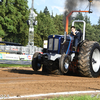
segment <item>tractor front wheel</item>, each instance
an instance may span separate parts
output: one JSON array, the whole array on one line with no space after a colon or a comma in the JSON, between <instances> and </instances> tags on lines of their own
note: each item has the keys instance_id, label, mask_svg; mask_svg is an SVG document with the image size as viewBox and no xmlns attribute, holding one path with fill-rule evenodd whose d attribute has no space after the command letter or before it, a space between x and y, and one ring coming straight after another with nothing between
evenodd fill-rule
<instances>
[{"instance_id":1,"label":"tractor front wheel","mask_svg":"<svg viewBox=\"0 0 100 100\"><path fill-rule=\"evenodd\" d=\"M37 53L34 53L32 60L32 68L34 71L38 71L41 67L41 64L38 60L38 58L39 52L35 52Z\"/></svg>"},{"instance_id":2,"label":"tractor front wheel","mask_svg":"<svg viewBox=\"0 0 100 100\"><path fill-rule=\"evenodd\" d=\"M63 53L59 61L59 68L62 73L65 74L68 72L69 64L69 59L68 55L64 54Z\"/></svg>"}]
</instances>

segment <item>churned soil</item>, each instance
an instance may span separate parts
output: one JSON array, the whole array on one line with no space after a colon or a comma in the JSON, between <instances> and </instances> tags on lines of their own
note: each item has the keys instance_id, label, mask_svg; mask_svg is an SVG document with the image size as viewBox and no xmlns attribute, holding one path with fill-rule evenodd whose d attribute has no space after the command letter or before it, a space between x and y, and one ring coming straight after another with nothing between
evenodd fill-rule
<instances>
[{"instance_id":1,"label":"churned soil","mask_svg":"<svg viewBox=\"0 0 100 100\"><path fill-rule=\"evenodd\" d=\"M47 93L64 92L73 91L77 91L94 90L100 90L100 77L96 78L91 78L78 76L73 74L74 75L56 75L43 73L41 70L37 72L35 72L31 69L33 68L0 68L0 95L18 96L25 95L30 95Z\"/></svg>"}]
</instances>

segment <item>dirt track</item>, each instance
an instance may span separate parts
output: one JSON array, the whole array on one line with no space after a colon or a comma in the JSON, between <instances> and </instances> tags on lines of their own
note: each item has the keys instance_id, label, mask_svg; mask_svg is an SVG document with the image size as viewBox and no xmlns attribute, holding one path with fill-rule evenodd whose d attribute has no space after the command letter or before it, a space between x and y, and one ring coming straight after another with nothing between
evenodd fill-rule
<instances>
[{"instance_id":1,"label":"dirt track","mask_svg":"<svg viewBox=\"0 0 100 100\"><path fill-rule=\"evenodd\" d=\"M0 96L2 93L2 95L6 94L5 95L13 96L28 95L44 93L59 92L75 91L84 90L100 90L100 77L96 78L90 78L77 76L65 75L49 75L45 74L40 71L36 73L30 68L12 68L14 69L6 68L0 68Z\"/></svg>"}]
</instances>

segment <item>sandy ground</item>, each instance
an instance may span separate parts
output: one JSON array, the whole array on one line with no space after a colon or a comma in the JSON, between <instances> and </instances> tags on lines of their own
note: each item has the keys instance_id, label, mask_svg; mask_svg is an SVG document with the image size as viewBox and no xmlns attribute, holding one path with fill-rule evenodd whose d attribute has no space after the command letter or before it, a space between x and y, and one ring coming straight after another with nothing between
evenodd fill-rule
<instances>
[{"instance_id":1,"label":"sandy ground","mask_svg":"<svg viewBox=\"0 0 100 100\"><path fill-rule=\"evenodd\" d=\"M96 78L91 78L78 76L72 75L49 75L40 71L36 72L33 71L32 68L0 68L0 95L18 96L25 95L29 95L45 93L51 93L60 92L75 91L92 90L100 90L100 77Z\"/></svg>"}]
</instances>

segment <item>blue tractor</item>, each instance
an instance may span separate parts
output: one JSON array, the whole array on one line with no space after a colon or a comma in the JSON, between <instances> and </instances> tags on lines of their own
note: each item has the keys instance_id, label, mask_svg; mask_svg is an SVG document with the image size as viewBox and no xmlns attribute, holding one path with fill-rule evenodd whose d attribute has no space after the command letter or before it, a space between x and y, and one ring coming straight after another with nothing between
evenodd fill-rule
<instances>
[{"instance_id":1,"label":"blue tractor","mask_svg":"<svg viewBox=\"0 0 100 100\"><path fill-rule=\"evenodd\" d=\"M59 74L67 74L69 70L70 71L75 71L79 72L82 76L93 77L98 77L100 73L100 48L99 43L98 43L95 41L89 41L85 40L85 25L86 25L84 21L82 20L74 21L72 24L73 27L75 22L80 22L84 23L83 28L83 35L80 35L80 40L79 42L76 50L73 49L73 43L74 39L69 35L66 35L66 33L63 35L52 35L48 36L48 41L47 52L42 54L38 52L36 52L33 56L32 63L32 67L34 71L38 71L42 66L42 71L45 72Z\"/></svg>"}]
</instances>

